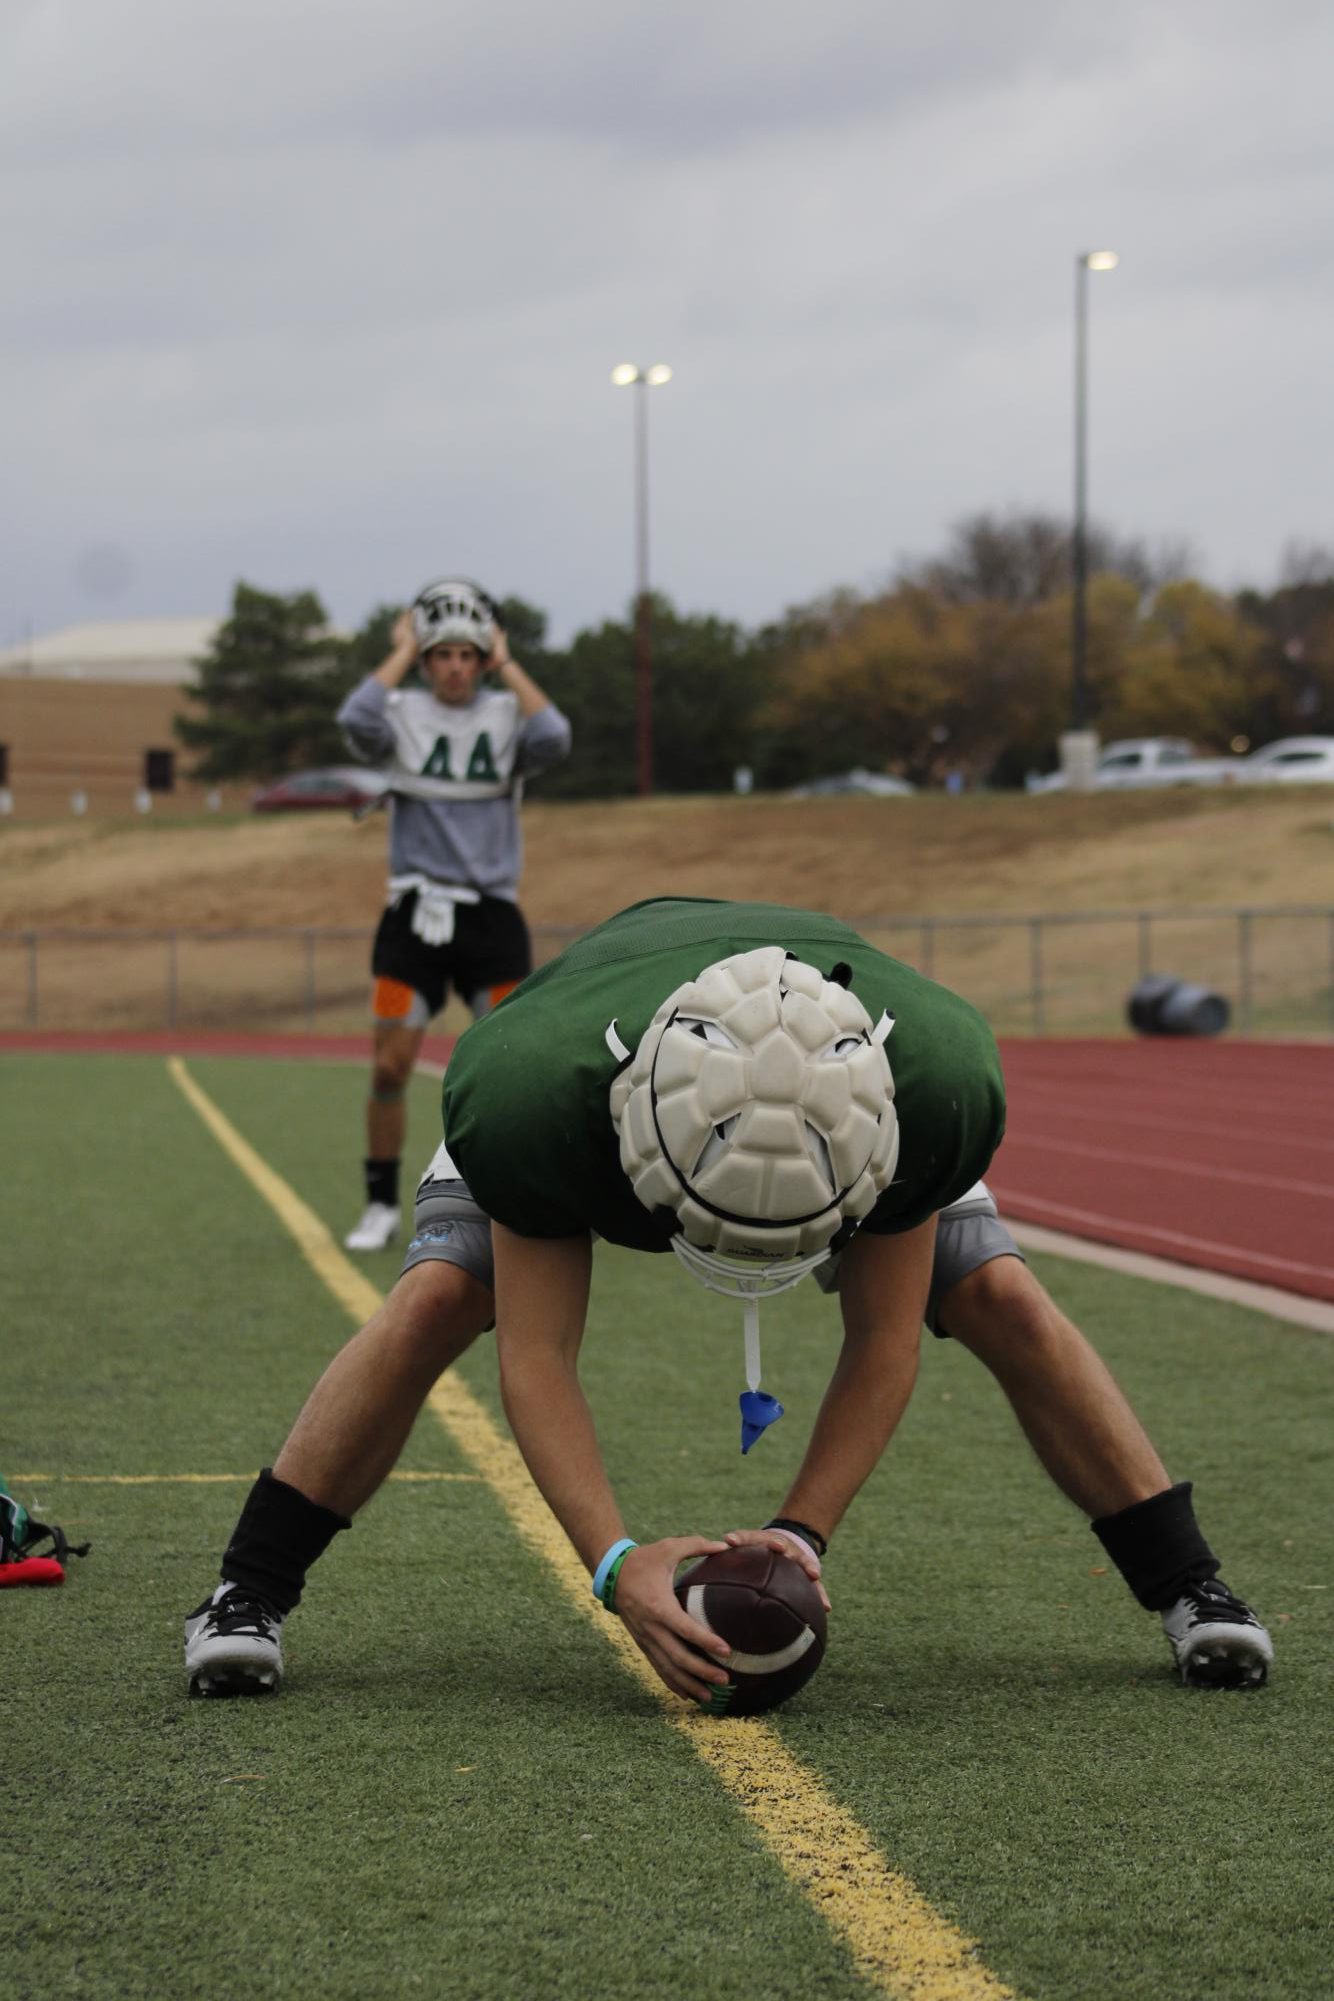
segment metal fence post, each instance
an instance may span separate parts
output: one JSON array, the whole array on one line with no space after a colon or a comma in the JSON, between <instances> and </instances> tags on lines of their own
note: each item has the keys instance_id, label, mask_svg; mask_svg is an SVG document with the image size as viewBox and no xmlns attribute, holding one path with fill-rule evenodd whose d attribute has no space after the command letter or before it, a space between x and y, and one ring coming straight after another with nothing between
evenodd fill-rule
<instances>
[{"instance_id":1,"label":"metal fence post","mask_svg":"<svg viewBox=\"0 0 1334 2001\"><path fill-rule=\"evenodd\" d=\"M1249 1033L1252 1025L1252 968L1251 945L1251 912L1243 910L1238 912L1238 941L1239 1025L1243 1032Z\"/></svg>"},{"instance_id":2,"label":"metal fence post","mask_svg":"<svg viewBox=\"0 0 1334 2001\"><path fill-rule=\"evenodd\" d=\"M316 1007L315 968L315 932L309 927L304 934L305 950L304 958L305 976L305 1007L306 1031L308 1035L314 1034Z\"/></svg>"},{"instance_id":3,"label":"metal fence post","mask_svg":"<svg viewBox=\"0 0 1334 2001\"><path fill-rule=\"evenodd\" d=\"M936 978L942 933L951 947L959 936L980 948L965 955L968 990L977 1007L1009 1018L1028 1009L1030 1035L1107 1031L1108 1008L1089 988L1120 980L1138 956L1140 978L1151 974L1161 926L1207 919L1212 927L1235 923L1232 977L1214 956L1221 942L1213 929L1214 946L1185 943L1182 973L1207 979L1211 963L1233 994L1239 1033L1321 1032L1334 1036L1334 904L1227 906L945 916L879 915L848 920L868 935L917 933L919 966L925 978ZM297 992L280 1003L287 1020L302 1012L307 1036L317 1037L321 1029L319 943L367 935L360 929L307 926L236 932L153 927L91 930L35 926L0 930L0 946L22 953L23 963L12 966L8 1013L34 1031L45 1007L64 1019L70 994L92 1011L88 982L66 965L66 947L116 948L136 954L134 989L126 1005L131 1020L145 1020L161 1004L169 1031L179 1030L185 1013L182 943L223 939L295 941L298 945ZM1115 950L1088 950L1074 977L1055 976L1050 995L1046 989L1045 932L1050 925L1081 927L1074 935L1087 936L1089 926L1116 927ZM1266 941L1261 920L1301 920L1300 948L1291 967L1260 965L1257 947ZM139 984L138 958L152 941L166 948L159 1004L152 1000L153 974L146 966L147 990ZM550 927L534 935L540 962L582 932L580 926ZM1026 926L1028 994L1021 993L1008 940ZM342 1004L342 973L332 968L331 1007ZM42 965L41 946L46 939L60 944L61 952ZM82 1027L85 1017L79 1012L69 1017L70 1027ZM946 949L946 977L953 955Z\"/></svg>"}]
</instances>

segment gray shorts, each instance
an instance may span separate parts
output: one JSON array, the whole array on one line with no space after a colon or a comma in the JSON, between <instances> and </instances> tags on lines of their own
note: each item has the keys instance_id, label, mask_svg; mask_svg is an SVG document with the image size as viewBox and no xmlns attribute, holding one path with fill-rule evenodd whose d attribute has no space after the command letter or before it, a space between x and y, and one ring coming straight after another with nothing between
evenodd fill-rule
<instances>
[{"instance_id":1,"label":"gray shorts","mask_svg":"<svg viewBox=\"0 0 1334 2001\"><path fill-rule=\"evenodd\" d=\"M455 1263L494 1293L494 1263L489 1219L470 1193L442 1143L420 1183L416 1197L413 1235L404 1254L403 1272L429 1261ZM994 1198L981 1181L940 1214L933 1270L925 1323L934 1334L949 1338L936 1322L939 1303L969 1273L998 1256L1023 1256L1012 1236L999 1219ZM838 1254L816 1269L817 1282L825 1293L837 1291L841 1258Z\"/></svg>"},{"instance_id":2,"label":"gray shorts","mask_svg":"<svg viewBox=\"0 0 1334 2001\"><path fill-rule=\"evenodd\" d=\"M960 1199L939 1213L934 1261L924 1323L938 1338L949 1338L948 1331L937 1324L940 1304L958 1283L976 1269L997 1257L1013 1256L1025 1261L1017 1244L998 1216L996 1202L984 1182L978 1182ZM818 1284L826 1294L838 1290L841 1254L837 1254L814 1272Z\"/></svg>"},{"instance_id":3,"label":"gray shorts","mask_svg":"<svg viewBox=\"0 0 1334 2001\"><path fill-rule=\"evenodd\" d=\"M444 1262L458 1265L494 1293L494 1266L490 1220L467 1188L442 1143L418 1186L415 1200L414 1229L404 1257L402 1273L425 1262Z\"/></svg>"}]
</instances>

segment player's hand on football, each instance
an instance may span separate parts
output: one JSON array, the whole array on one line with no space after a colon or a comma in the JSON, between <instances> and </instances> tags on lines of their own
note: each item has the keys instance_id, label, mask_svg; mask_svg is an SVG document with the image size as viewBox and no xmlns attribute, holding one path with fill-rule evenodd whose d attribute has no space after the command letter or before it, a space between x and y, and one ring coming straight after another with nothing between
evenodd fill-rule
<instances>
[{"instance_id":1,"label":"player's hand on football","mask_svg":"<svg viewBox=\"0 0 1334 2001\"><path fill-rule=\"evenodd\" d=\"M789 1531L776 1529L728 1531L725 1540L728 1546L760 1545L770 1548L791 1558L816 1585L825 1611L831 1610L831 1604L821 1578L821 1559L804 1539Z\"/></svg>"},{"instance_id":2,"label":"player's hand on football","mask_svg":"<svg viewBox=\"0 0 1334 2001\"><path fill-rule=\"evenodd\" d=\"M686 1614L673 1593L675 1573L683 1562L722 1551L726 1545L718 1540L692 1536L665 1539L633 1548L624 1559L616 1580L615 1610L661 1679L675 1692L698 1703L707 1703L715 1687L725 1685L729 1679L725 1664L731 1651L726 1641Z\"/></svg>"}]
</instances>

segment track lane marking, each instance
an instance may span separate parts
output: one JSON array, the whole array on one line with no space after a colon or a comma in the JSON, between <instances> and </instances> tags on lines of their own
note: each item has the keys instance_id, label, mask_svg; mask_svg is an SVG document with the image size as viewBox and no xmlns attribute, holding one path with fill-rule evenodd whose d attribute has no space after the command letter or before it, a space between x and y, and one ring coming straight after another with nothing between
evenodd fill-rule
<instances>
[{"instance_id":1,"label":"track lane marking","mask_svg":"<svg viewBox=\"0 0 1334 2001\"><path fill-rule=\"evenodd\" d=\"M788 1877L813 1903L848 1951L861 1977L892 2001L1021 2001L1018 1994L979 1962L977 1945L933 1909L909 1879L891 1868L867 1834L788 1750L776 1730L756 1718L741 1726L695 1712L662 1685L623 1627L594 1604L584 1568L531 1480L520 1454L457 1374L448 1371L428 1397L429 1405L499 1500L524 1543L548 1565L574 1606L619 1653L624 1665L661 1704L666 1717L722 1782ZM359 1326L378 1309L383 1297L348 1261L323 1222L263 1160L193 1079L180 1058L170 1058L167 1071L215 1138L289 1231L314 1272Z\"/></svg>"},{"instance_id":2,"label":"track lane marking","mask_svg":"<svg viewBox=\"0 0 1334 2001\"><path fill-rule=\"evenodd\" d=\"M1334 1200L1334 1184L1286 1179L1278 1176L1102 1146L1022 1130L1007 1133L1004 1144L1009 1150L1026 1149L1043 1153L1061 1153L1093 1160L1134 1166L1145 1172L1162 1172L1199 1179L1225 1182L1307 1196L1326 1201Z\"/></svg>"},{"instance_id":3,"label":"track lane marking","mask_svg":"<svg viewBox=\"0 0 1334 2001\"><path fill-rule=\"evenodd\" d=\"M1029 1082L1015 1088L1011 1109L1028 1123L1030 1111L1039 1097L1045 1101L1033 1116L1050 1116L1054 1107L1059 1125L1095 1123L1103 1128L1169 1132L1176 1137L1218 1139L1236 1146L1239 1122L1254 1112L1254 1120L1247 1130L1247 1144L1251 1149L1270 1147L1287 1155L1294 1151L1334 1153L1334 1139L1329 1138L1327 1123L1305 1135L1286 1123L1281 1133L1268 1138L1264 1127L1276 1117L1274 1101L1250 1105L1238 1098L1229 1099L1238 1117L1231 1123L1215 1123L1192 1114L1192 1105L1198 1110L1198 1098L1182 1099L1184 1109L1178 1117L1110 1106L1106 1096L1077 1096L1053 1086L1036 1086ZM1156 1102L1163 1104L1165 1093L1155 1092ZM1309 1095L1302 1108L1309 1112Z\"/></svg>"}]
</instances>

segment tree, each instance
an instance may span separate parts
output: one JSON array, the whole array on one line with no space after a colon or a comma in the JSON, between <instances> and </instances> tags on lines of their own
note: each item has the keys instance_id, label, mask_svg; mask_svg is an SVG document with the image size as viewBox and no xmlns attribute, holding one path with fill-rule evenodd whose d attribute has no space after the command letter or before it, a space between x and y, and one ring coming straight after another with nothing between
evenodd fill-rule
<instances>
[{"instance_id":1,"label":"tree","mask_svg":"<svg viewBox=\"0 0 1334 2001\"><path fill-rule=\"evenodd\" d=\"M546 641L548 622L546 613L517 596L509 595L498 600L498 609L511 654L540 680L542 665L549 657Z\"/></svg>"},{"instance_id":2,"label":"tree","mask_svg":"<svg viewBox=\"0 0 1334 2001\"><path fill-rule=\"evenodd\" d=\"M1115 675L1103 685L1099 713L1103 736L1181 734L1210 749L1223 749L1235 734L1246 734L1255 699L1257 666L1262 649L1259 637L1232 601L1194 581L1184 580L1160 589L1146 613L1124 629Z\"/></svg>"},{"instance_id":3,"label":"tree","mask_svg":"<svg viewBox=\"0 0 1334 2001\"><path fill-rule=\"evenodd\" d=\"M926 776L950 729L945 717L958 703L970 651L968 613L916 587L905 587L862 607L854 619L792 657L777 682L762 719L778 738L803 747L807 775L823 775L854 766L887 766L915 780Z\"/></svg>"},{"instance_id":4,"label":"tree","mask_svg":"<svg viewBox=\"0 0 1334 2001\"><path fill-rule=\"evenodd\" d=\"M1293 545L1285 553L1280 587L1268 596L1252 591L1241 592L1237 602L1243 615L1261 637L1261 661L1249 732L1257 744L1290 734L1334 732L1334 551L1317 545Z\"/></svg>"},{"instance_id":5,"label":"tree","mask_svg":"<svg viewBox=\"0 0 1334 2001\"><path fill-rule=\"evenodd\" d=\"M207 652L195 665L196 679L187 696L203 714L177 714L172 724L183 745L196 753L195 775L202 779L265 778L306 765L336 761L347 754L333 718L347 684L346 644L329 633L325 609L315 592L303 591L284 598L237 582L230 616L221 624Z\"/></svg>"},{"instance_id":6,"label":"tree","mask_svg":"<svg viewBox=\"0 0 1334 2001\"><path fill-rule=\"evenodd\" d=\"M925 589L949 603L964 604L980 602L1031 607L1070 591L1073 583L1073 533L1068 521L1040 514L982 512L955 524L946 554L902 571L899 580ZM1120 538L1100 526L1090 526L1086 536L1088 574L1113 573L1134 583L1144 595L1189 571L1190 557L1184 546L1165 544L1152 551L1141 541Z\"/></svg>"},{"instance_id":7,"label":"tree","mask_svg":"<svg viewBox=\"0 0 1334 2001\"><path fill-rule=\"evenodd\" d=\"M730 790L735 766L751 761L755 717L766 681L763 662L737 625L711 615L680 615L665 596L652 599L652 660L655 789L670 792ZM637 707L633 627L628 618L578 633L565 654L545 657L542 685L571 719L575 754L543 780L549 796L622 796L634 792Z\"/></svg>"},{"instance_id":8,"label":"tree","mask_svg":"<svg viewBox=\"0 0 1334 2001\"><path fill-rule=\"evenodd\" d=\"M401 606L382 603L374 608L360 628L345 643L343 654L343 670L348 690L380 667L389 656L393 648L393 627L402 610Z\"/></svg>"}]
</instances>

